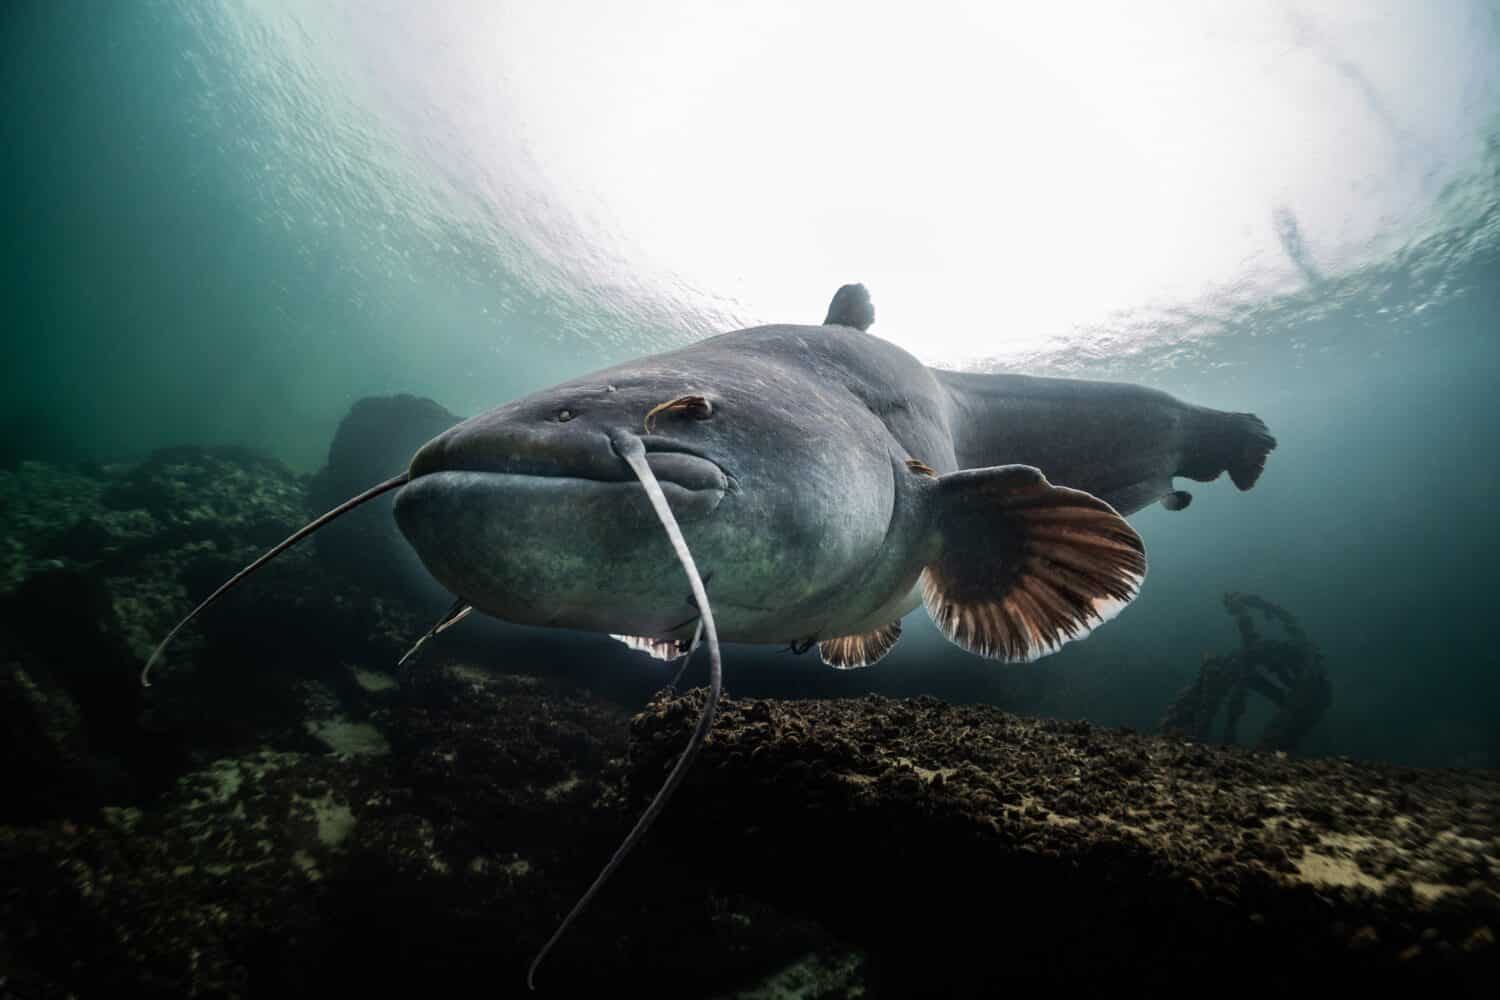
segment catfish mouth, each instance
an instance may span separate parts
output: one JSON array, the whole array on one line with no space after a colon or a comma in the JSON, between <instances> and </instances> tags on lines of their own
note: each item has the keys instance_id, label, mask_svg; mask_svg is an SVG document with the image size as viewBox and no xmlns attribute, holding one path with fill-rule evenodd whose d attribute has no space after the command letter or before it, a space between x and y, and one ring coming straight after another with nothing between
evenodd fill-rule
<instances>
[{"instance_id":1,"label":"catfish mouth","mask_svg":"<svg viewBox=\"0 0 1500 1000\"><path fill-rule=\"evenodd\" d=\"M542 480L552 479L636 486L638 480L610 437L601 434L559 445L538 439L489 442L476 437L466 440L445 435L424 446L413 459L409 472L411 482L442 473L479 473L487 476ZM680 493L695 494L693 507L701 513L704 500L710 500L714 508L725 495L739 488L734 476L697 448L660 435L637 435L645 451L648 465L670 497Z\"/></svg>"},{"instance_id":2,"label":"catfish mouth","mask_svg":"<svg viewBox=\"0 0 1500 1000\"><path fill-rule=\"evenodd\" d=\"M671 555L652 547L653 504L626 455L645 465L678 522L709 524L725 497L737 489L732 476L716 462L669 439L643 440L623 432L546 435L529 428L438 437L419 451L392 507L397 525L430 573L453 593L487 613L518 624L559 625L596 631L657 634L697 610L683 606L679 583L663 581L659 557Z\"/></svg>"}]
</instances>

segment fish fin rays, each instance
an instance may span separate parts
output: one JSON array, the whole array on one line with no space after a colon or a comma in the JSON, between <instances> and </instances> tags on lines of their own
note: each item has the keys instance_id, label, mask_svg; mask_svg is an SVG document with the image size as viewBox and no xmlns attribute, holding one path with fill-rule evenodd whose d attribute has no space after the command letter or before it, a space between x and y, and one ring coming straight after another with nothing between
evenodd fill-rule
<instances>
[{"instance_id":1,"label":"fish fin rays","mask_svg":"<svg viewBox=\"0 0 1500 1000\"><path fill-rule=\"evenodd\" d=\"M669 661L675 660L689 653L692 644L690 640L680 639L667 639L616 634L611 634L611 638L618 640L633 650L643 652L654 658Z\"/></svg>"},{"instance_id":2,"label":"fish fin rays","mask_svg":"<svg viewBox=\"0 0 1500 1000\"><path fill-rule=\"evenodd\" d=\"M840 669L852 669L870 665L881 659L896 643L902 632L902 625L899 619L865 633L841 636L820 641L818 647L820 657L825 664Z\"/></svg>"},{"instance_id":3,"label":"fish fin rays","mask_svg":"<svg viewBox=\"0 0 1500 1000\"><path fill-rule=\"evenodd\" d=\"M1110 505L1088 493L1051 485L1036 468L1016 465L961 471L939 479L937 525L942 537L941 554L924 568L919 583L922 599L933 620L948 639L973 654L1006 661L1030 661L1053 652L1115 616L1135 597L1147 569L1144 548L1139 536Z\"/></svg>"}]
</instances>

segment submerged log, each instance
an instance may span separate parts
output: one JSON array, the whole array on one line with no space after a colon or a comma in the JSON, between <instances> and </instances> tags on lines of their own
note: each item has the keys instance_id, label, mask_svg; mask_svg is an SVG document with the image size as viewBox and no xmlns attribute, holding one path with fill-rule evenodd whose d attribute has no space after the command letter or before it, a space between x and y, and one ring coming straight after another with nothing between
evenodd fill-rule
<instances>
[{"instance_id":1,"label":"submerged log","mask_svg":"<svg viewBox=\"0 0 1500 1000\"><path fill-rule=\"evenodd\" d=\"M1164 733L1208 742L1215 719L1224 706L1223 741L1228 745L1236 742L1239 722L1245 711L1248 693L1253 690L1276 707L1258 742L1260 749L1292 751L1323 716L1332 702L1331 685L1324 670L1322 656L1293 615L1278 605L1252 594L1226 593L1222 601L1226 611L1236 620L1242 647L1232 653L1204 657L1197 678L1180 692L1168 707L1161 729ZM1285 638L1264 638L1256 625L1252 612L1259 612L1268 622L1280 625Z\"/></svg>"},{"instance_id":2,"label":"submerged log","mask_svg":"<svg viewBox=\"0 0 1500 1000\"><path fill-rule=\"evenodd\" d=\"M805 914L869 951L892 995L968 995L1023 982L1181 990L1304 989L1314 981L1390 986L1392 979L1443 983L1462 991L1479 988L1500 967L1500 777L1493 772L1433 771L1195 744L1072 722L1024 719L989 708L873 698L837 701L727 701L694 770L660 821L659 834L677 855L778 907ZM631 793L641 799L654 792L692 728L703 694L655 700L632 724Z\"/></svg>"}]
</instances>

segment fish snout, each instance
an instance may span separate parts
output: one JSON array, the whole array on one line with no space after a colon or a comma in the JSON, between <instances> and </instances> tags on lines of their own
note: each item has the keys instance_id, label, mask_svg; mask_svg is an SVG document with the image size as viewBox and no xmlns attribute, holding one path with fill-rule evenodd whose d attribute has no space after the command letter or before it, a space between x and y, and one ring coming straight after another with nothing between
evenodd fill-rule
<instances>
[{"instance_id":1,"label":"fish snout","mask_svg":"<svg viewBox=\"0 0 1500 1000\"><path fill-rule=\"evenodd\" d=\"M604 435L593 429L551 425L532 426L516 421L499 421L482 417L459 424L423 445L413 458L408 469L412 479L438 472L473 472L618 481L627 478L628 469L622 470Z\"/></svg>"},{"instance_id":2,"label":"fish snout","mask_svg":"<svg viewBox=\"0 0 1500 1000\"><path fill-rule=\"evenodd\" d=\"M531 426L515 421L473 420L453 427L419 449L408 467L411 480L441 472L468 472L588 480L607 483L634 482L635 477L624 457L627 450L641 450L657 479L685 491L723 494L735 488L734 478L702 449L660 434L638 434L618 428Z\"/></svg>"}]
</instances>

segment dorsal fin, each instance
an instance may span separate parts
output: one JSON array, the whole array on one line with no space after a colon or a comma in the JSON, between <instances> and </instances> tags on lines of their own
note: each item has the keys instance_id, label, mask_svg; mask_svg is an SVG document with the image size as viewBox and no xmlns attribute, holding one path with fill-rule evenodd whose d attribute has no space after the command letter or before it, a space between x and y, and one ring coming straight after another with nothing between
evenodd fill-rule
<instances>
[{"instance_id":1,"label":"dorsal fin","mask_svg":"<svg viewBox=\"0 0 1500 1000\"><path fill-rule=\"evenodd\" d=\"M977 655L1009 661L1031 661L1048 654L1113 617L1135 597L1147 567L1140 536L1107 503L1087 493L1051 485L1036 468L1016 465L967 470L940 477L936 524L942 538L941 554L924 568L920 581L923 599L936 624L952 642Z\"/></svg>"},{"instance_id":2,"label":"dorsal fin","mask_svg":"<svg viewBox=\"0 0 1500 1000\"><path fill-rule=\"evenodd\" d=\"M863 284L855 283L845 285L839 288L831 302L823 325L839 325L865 331L872 325L875 319L874 307L869 293Z\"/></svg>"},{"instance_id":3,"label":"dorsal fin","mask_svg":"<svg viewBox=\"0 0 1500 1000\"><path fill-rule=\"evenodd\" d=\"M839 669L851 669L870 665L882 658L894 645L902 633L900 619L865 633L842 636L818 642L819 655L824 663Z\"/></svg>"}]
</instances>

